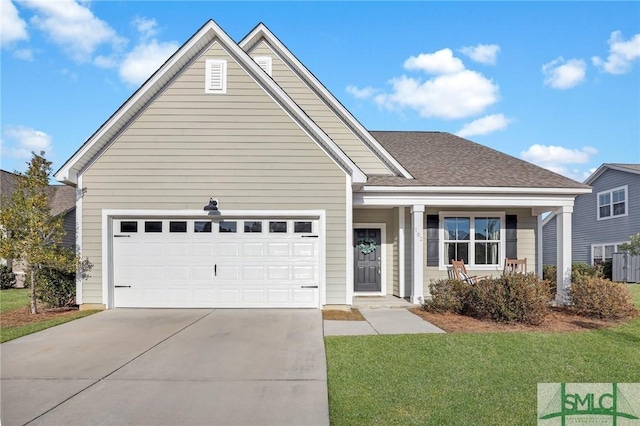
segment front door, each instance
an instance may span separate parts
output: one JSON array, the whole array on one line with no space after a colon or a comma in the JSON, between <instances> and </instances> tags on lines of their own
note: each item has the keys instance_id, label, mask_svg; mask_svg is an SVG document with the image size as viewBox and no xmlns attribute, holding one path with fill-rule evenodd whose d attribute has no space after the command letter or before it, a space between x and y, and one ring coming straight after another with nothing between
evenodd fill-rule
<instances>
[{"instance_id":1,"label":"front door","mask_svg":"<svg viewBox=\"0 0 640 426\"><path fill-rule=\"evenodd\" d=\"M355 273L354 292L381 292L381 229L354 229L354 253Z\"/></svg>"}]
</instances>

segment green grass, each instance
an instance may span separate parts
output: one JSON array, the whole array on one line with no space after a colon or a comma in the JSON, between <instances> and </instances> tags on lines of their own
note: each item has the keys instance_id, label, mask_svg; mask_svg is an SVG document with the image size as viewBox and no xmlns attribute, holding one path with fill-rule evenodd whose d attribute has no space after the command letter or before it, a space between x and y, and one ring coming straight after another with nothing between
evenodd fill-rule
<instances>
[{"instance_id":1,"label":"green grass","mask_svg":"<svg viewBox=\"0 0 640 426\"><path fill-rule=\"evenodd\" d=\"M640 307L640 284L632 284L628 285L630 291L633 297L635 305L639 307Z\"/></svg>"},{"instance_id":2,"label":"green grass","mask_svg":"<svg viewBox=\"0 0 640 426\"><path fill-rule=\"evenodd\" d=\"M640 382L640 318L614 328L578 333L548 333L536 332L469 334L325 337L327 360L331 425L469 425L536 424L537 383L582 382L610 383L615 382ZM635 303L640 306L640 285L630 285Z\"/></svg>"},{"instance_id":3,"label":"green grass","mask_svg":"<svg viewBox=\"0 0 640 426\"><path fill-rule=\"evenodd\" d=\"M6 312L29 305L29 289L25 288L19 289L8 289L0 291L0 314Z\"/></svg>"},{"instance_id":4,"label":"green grass","mask_svg":"<svg viewBox=\"0 0 640 426\"><path fill-rule=\"evenodd\" d=\"M0 329L0 344L8 341L55 326L99 312L98 310L75 311L73 314L62 317L46 319L21 326L7 327L3 325ZM16 309L26 308L29 304L29 289L8 289L0 291L0 314L12 311Z\"/></svg>"}]
</instances>

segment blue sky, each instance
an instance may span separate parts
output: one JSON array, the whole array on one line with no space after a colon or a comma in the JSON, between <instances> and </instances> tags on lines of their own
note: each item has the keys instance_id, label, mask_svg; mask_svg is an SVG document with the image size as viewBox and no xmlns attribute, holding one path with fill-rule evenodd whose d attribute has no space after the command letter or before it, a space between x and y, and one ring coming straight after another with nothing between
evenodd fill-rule
<instances>
[{"instance_id":1,"label":"blue sky","mask_svg":"<svg viewBox=\"0 0 640 426\"><path fill-rule=\"evenodd\" d=\"M2 169L24 171L31 151L45 150L55 170L179 47L209 19L216 21L234 40L239 41L259 22L263 22L369 130L431 130L451 132L582 181L603 162L640 163L640 2L217 2L26 0L1 0L1 145Z\"/></svg>"}]
</instances>

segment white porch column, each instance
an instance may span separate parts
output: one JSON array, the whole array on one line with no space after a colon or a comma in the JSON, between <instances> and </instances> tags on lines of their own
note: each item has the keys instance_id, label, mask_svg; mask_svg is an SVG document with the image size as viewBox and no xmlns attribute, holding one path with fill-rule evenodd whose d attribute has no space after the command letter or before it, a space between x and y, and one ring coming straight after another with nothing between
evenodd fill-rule
<instances>
[{"instance_id":1,"label":"white porch column","mask_svg":"<svg viewBox=\"0 0 640 426\"><path fill-rule=\"evenodd\" d=\"M401 205L398 209L398 276L399 296L402 298L406 297L405 276L405 207Z\"/></svg>"},{"instance_id":2,"label":"white porch column","mask_svg":"<svg viewBox=\"0 0 640 426\"><path fill-rule=\"evenodd\" d=\"M568 298L567 291L571 284L572 248L572 218L573 206L565 206L556 211L557 229L557 285L556 302L564 304L568 303Z\"/></svg>"},{"instance_id":3,"label":"white porch column","mask_svg":"<svg viewBox=\"0 0 640 426\"><path fill-rule=\"evenodd\" d=\"M543 239L543 217L541 213L538 213L536 217L537 217L537 240L536 263L536 273L541 279L543 275L543 258L544 254Z\"/></svg>"},{"instance_id":4,"label":"white porch column","mask_svg":"<svg viewBox=\"0 0 640 426\"><path fill-rule=\"evenodd\" d=\"M423 302L423 277L424 255L423 243L424 235L424 205L414 205L411 210L413 235L412 242L412 286L411 303L418 304Z\"/></svg>"}]
</instances>

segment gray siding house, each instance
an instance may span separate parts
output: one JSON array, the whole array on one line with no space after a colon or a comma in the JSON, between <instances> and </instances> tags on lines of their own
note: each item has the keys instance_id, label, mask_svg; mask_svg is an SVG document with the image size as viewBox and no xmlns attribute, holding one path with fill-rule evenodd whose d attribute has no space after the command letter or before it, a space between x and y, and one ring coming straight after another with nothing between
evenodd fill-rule
<instances>
[{"instance_id":1,"label":"gray siding house","mask_svg":"<svg viewBox=\"0 0 640 426\"><path fill-rule=\"evenodd\" d=\"M210 19L166 61L81 147L56 173L57 180L82 189L76 207L78 221L77 244L94 266L90 277L77 283L77 300L82 308L155 307L323 308L332 305L351 305L356 296L397 296L418 303L429 296L429 281L447 276L451 259L463 259L472 273L501 274L506 256L527 258L529 270L542 271L542 213L557 210L561 217L562 250L558 253L558 298L562 299L570 278L570 222L575 196L590 192L590 187L476 143L442 132L375 132L367 130L262 23L237 43Z\"/></svg>"},{"instance_id":2,"label":"gray siding house","mask_svg":"<svg viewBox=\"0 0 640 426\"><path fill-rule=\"evenodd\" d=\"M605 163L598 168L584 183L593 187L592 193L579 195L575 200L572 224L572 262L580 262L594 264L612 259L613 253L617 251L620 244L628 242L630 236L640 232L640 164L629 164ZM543 226L543 259L545 265L555 265L557 252L556 225L557 218L554 213L545 218Z\"/></svg>"}]
</instances>

